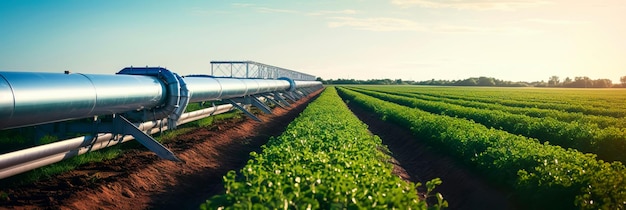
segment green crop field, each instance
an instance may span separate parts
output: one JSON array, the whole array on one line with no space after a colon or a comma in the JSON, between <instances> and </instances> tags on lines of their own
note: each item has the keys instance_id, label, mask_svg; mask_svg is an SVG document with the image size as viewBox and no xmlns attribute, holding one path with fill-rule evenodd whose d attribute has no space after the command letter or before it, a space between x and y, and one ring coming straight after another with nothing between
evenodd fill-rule
<instances>
[{"instance_id":1,"label":"green crop field","mask_svg":"<svg viewBox=\"0 0 626 210\"><path fill-rule=\"evenodd\" d=\"M392 174L392 165L387 161L391 158L378 149L382 147L380 138L369 133L366 126L355 117L338 96L334 88L328 88L322 95L308 106L298 118L291 122L284 133L280 136L269 140L260 154L252 153L253 158L238 174L233 171L229 172L224 178L226 193L221 195L214 196L201 206L202 209L217 209L224 207L239 209L412 209L427 209L426 202L419 199L416 190L416 184L406 182ZM440 194L432 192L439 180L435 179L426 183L427 189L426 196L436 196L438 204L431 206L432 209L448 206Z\"/></svg>"},{"instance_id":2,"label":"green crop field","mask_svg":"<svg viewBox=\"0 0 626 210\"><path fill-rule=\"evenodd\" d=\"M338 86L329 88L294 121L281 136L271 139L260 154L252 153L253 159L239 172L232 171L224 177L226 193L207 200L204 208L230 207L241 208L253 208L260 202L275 208L307 209L312 208L334 209L373 208L428 208L415 195L415 186L406 183L390 174L390 166L384 160L389 158L376 149L381 147L381 141L367 132L367 127L346 108L345 103L358 106L376 115L381 119L410 131L418 139L465 165L493 184L511 191L523 208L542 209L624 209L626 205L626 169L623 164L626 159L626 90L599 90L512 88L425 87L417 86ZM428 183L428 194L435 196L444 204L440 195L431 192L440 179ZM438 208L446 205L435 205L430 208Z\"/></svg>"},{"instance_id":3,"label":"green crop field","mask_svg":"<svg viewBox=\"0 0 626 210\"><path fill-rule=\"evenodd\" d=\"M442 150L474 169L492 182L500 184L512 190L532 208L624 209L626 205L626 170L624 166L626 143L626 129L624 125L626 109L626 90L587 90L500 88L464 88L397 86L343 86L338 88L339 95L344 99L377 114L380 118L403 127L429 144Z\"/></svg>"}]
</instances>

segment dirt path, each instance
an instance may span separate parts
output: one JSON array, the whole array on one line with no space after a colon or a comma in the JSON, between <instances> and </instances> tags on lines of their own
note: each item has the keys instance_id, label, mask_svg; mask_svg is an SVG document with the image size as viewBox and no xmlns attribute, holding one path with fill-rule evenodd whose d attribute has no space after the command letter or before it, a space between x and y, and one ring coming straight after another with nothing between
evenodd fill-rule
<instances>
[{"instance_id":1,"label":"dirt path","mask_svg":"<svg viewBox=\"0 0 626 210\"><path fill-rule=\"evenodd\" d=\"M9 194L9 198L0 202L0 209L195 209L208 198L223 191L222 177L230 170L237 170L243 167L249 158L250 151L260 151L260 146L266 143L270 136L280 135L286 127L320 92L316 93L294 104L290 110L274 109L274 115L260 115L261 123L245 118L226 122L207 128L202 128L178 137L176 141L164 144L185 163L177 163L160 159L150 152L141 150L132 150L125 153L119 158L102 163L85 165L76 170L40 182L14 189L1 189Z\"/></svg>"},{"instance_id":2,"label":"dirt path","mask_svg":"<svg viewBox=\"0 0 626 210\"><path fill-rule=\"evenodd\" d=\"M367 124L372 133L379 136L383 140L383 144L387 145L397 163L396 170L400 173L402 178L407 179L413 182L420 182L423 184L431 179L439 177L444 182L434 190L441 193L449 203L449 209L519 209L509 197L510 193L489 184L483 178L467 169L466 167L457 163L450 158L435 152L426 145L422 143L407 130L396 125L381 120L374 114L364 110L354 105L348 104L350 108L360 120ZM420 189L421 192L426 189ZM431 199L428 203L432 203Z\"/></svg>"}]
</instances>

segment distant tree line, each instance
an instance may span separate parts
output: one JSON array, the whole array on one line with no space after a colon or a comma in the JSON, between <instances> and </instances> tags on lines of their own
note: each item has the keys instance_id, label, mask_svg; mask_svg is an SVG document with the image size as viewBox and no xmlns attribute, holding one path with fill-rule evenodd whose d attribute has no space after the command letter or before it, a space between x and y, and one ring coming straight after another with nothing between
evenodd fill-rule
<instances>
[{"instance_id":1,"label":"distant tree line","mask_svg":"<svg viewBox=\"0 0 626 210\"><path fill-rule=\"evenodd\" d=\"M548 83L543 87L560 87L583 88L601 88L622 87L626 87L626 76L621 77L620 80L621 84L613 84L611 80L607 79L597 79L593 80L586 76L580 77L574 77L573 81L570 77L566 77L561 83L559 76L551 76L548 81Z\"/></svg>"},{"instance_id":2,"label":"distant tree line","mask_svg":"<svg viewBox=\"0 0 626 210\"><path fill-rule=\"evenodd\" d=\"M460 80L435 80L433 79L419 82L415 82L415 84L420 85L432 85L453 86L484 86L507 87L523 87L534 86L534 83L505 81L497 79L490 77L473 77L468 79Z\"/></svg>"},{"instance_id":3,"label":"distant tree line","mask_svg":"<svg viewBox=\"0 0 626 210\"><path fill-rule=\"evenodd\" d=\"M363 80L347 79L325 80L318 77L317 80L323 82L323 84L353 84L376 85L422 85L445 86L482 86L505 87L555 87L578 88L615 88L622 87L626 88L626 76L621 77L620 80L621 84L613 84L611 80L607 79L591 79L585 76L572 78L566 77L562 82L558 76L551 76L547 82L543 81L527 82L522 81L518 82L506 81L497 79L490 77L474 77L462 80L436 80L434 79L422 81L417 81L397 79L393 80L389 79L375 79Z\"/></svg>"}]
</instances>

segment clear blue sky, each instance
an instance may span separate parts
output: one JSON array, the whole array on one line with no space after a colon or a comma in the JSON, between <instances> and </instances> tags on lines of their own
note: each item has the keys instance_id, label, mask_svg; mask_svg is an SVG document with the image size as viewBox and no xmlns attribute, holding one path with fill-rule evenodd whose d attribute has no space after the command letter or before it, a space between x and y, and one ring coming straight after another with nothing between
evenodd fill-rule
<instances>
[{"instance_id":1,"label":"clear blue sky","mask_svg":"<svg viewBox=\"0 0 626 210\"><path fill-rule=\"evenodd\" d=\"M593 79L607 78L619 83L619 76L626 76L626 0L597 0L593 1L565 0L380 0L252 1L100 1L68 0L46 1L24 0L16 1L0 0L0 70L21 71L46 71L61 72L68 69L74 72L112 74L127 66L163 66L182 75L208 73L211 60L251 60L312 74L326 79L347 78L361 79L382 78L413 80L446 79L464 79L469 77L486 76L515 81L531 81L546 80L553 75L562 77L588 76Z\"/></svg>"}]
</instances>

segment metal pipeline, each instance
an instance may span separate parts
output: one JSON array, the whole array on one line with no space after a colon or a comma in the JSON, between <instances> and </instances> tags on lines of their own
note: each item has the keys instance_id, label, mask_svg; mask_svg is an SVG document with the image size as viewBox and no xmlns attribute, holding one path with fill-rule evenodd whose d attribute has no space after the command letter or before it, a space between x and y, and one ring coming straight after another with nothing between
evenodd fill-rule
<instances>
[{"instance_id":1,"label":"metal pipeline","mask_svg":"<svg viewBox=\"0 0 626 210\"><path fill-rule=\"evenodd\" d=\"M284 91L290 88L290 84L283 80L246 79L228 78L216 78L199 75L184 76L188 88L191 93L190 102L197 102L215 100L234 98L261 93L266 93L276 91Z\"/></svg>"},{"instance_id":2,"label":"metal pipeline","mask_svg":"<svg viewBox=\"0 0 626 210\"><path fill-rule=\"evenodd\" d=\"M55 73L9 72L0 72L0 129L5 129L29 126L62 121L92 117L98 115L109 115L141 110L149 110L143 118L147 120L160 119L167 116L176 122L188 102L196 102L234 98L263 93L269 93L279 91L294 91L298 88L312 87L316 85L321 86L321 82L313 81L296 81L286 78L275 80L255 79L215 78L204 76L188 76L183 79L163 68L127 68L114 75L63 74Z\"/></svg>"},{"instance_id":3,"label":"metal pipeline","mask_svg":"<svg viewBox=\"0 0 626 210\"><path fill-rule=\"evenodd\" d=\"M294 80L295 87L299 89L302 88L319 87L321 88L322 84L321 82L317 81L306 81Z\"/></svg>"},{"instance_id":4,"label":"metal pipeline","mask_svg":"<svg viewBox=\"0 0 626 210\"><path fill-rule=\"evenodd\" d=\"M256 106L265 107L257 98L261 96L270 96L275 103L288 103L282 97L292 100L299 98L296 94L305 95L323 86L318 81L295 81L286 77L277 80L255 79L217 78L206 76L188 76L183 78L165 68L127 68L114 75L63 74L55 73L13 72L0 72L0 129L15 128L90 117L101 115L127 114L142 113L137 111L143 111L145 122L134 124L141 138L119 130L85 131L89 132L102 132L93 137L83 136L0 155L0 179L88 152L134 139L145 141L145 133L152 134L168 128L173 129L176 125L185 123L228 111L235 107L242 108L239 102L256 103ZM238 98L245 97L237 101L230 100L231 104L218 106L188 113L182 113L188 103ZM146 117L152 112L152 117ZM127 121L131 127L134 125Z\"/></svg>"},{"instance_id":5,"label":"metal pipeline","mask_svg":"<svg viewBox=\"0 0 626 210\"><path fill-rule=\"evenodd\" d=\"M0 72L0 112L0 129L4 129L91 117L97 115L107 115L152 107L162 104L165 98L165 86L157 79L152 77L138 76L69 74L47 73L6 72Z\"/></svg>"}]
</instances>

